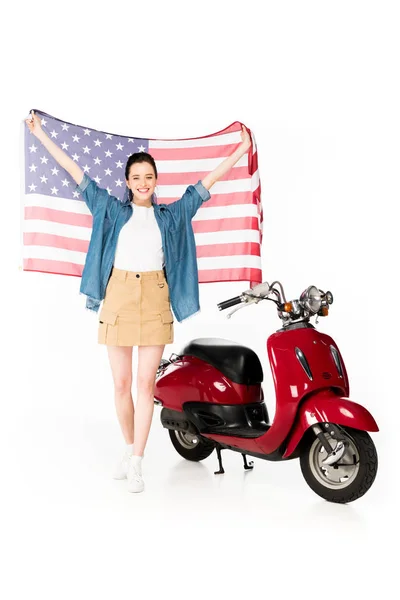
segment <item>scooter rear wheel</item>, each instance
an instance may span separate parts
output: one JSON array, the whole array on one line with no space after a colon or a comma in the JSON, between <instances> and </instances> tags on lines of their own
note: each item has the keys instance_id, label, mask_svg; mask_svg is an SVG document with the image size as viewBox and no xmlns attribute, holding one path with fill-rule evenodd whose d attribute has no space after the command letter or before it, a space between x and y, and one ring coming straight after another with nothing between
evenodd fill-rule
<instances>
[{"instance_id":1,"label":"scooter rear wheel","mask_svg":"<svg viewBox=\"0 0 400 600\"><path fill-rule=\"evenodd\" d=\"M367 432L341 426L341 431L346 440L346 450L339 462L331 466L324 466L323 461L328 455L319 438L311 438L307 446L300 456L301 470L306 481L313 491L328 501L339 503L348 503L357 499L364 495L374 482L377 473L378 459L375 445ZM334 449L336 441L325 432L325 436Z\"/></svg>"},{"instance_id":2,"label":"scooter rear wheel","mask_svg":"<svg viewBox=\"0 0 400 600\"><path fill-rule=\"evenodd\" d=\"M168 429L172 444L180 455L187 460L196 461L204 460L206 458L212 453L215 447L214 443L213 443L199 435L191 434L191 433Z\"/></svg>"}]
</instances>

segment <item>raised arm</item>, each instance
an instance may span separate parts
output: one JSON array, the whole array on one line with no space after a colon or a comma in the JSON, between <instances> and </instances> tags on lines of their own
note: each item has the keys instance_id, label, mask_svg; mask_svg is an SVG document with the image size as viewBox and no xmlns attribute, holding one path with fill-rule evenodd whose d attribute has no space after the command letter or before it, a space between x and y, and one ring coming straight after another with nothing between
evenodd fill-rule
<instances>
[{"instance_id":1,"label":"raised arm","mask_svg":"<svg viewBox=\"0 0 400 600\"><path fill-rule=\"evenodd\" d=\"M209 190L215 182L219 180L225 173L229 171L248 150L251 146L251 139L249 133L243 124L242 126L241 137L242 141L236 150L219 165L211 172L206 175L202 180L202 183L205 188Z\"/></svg>"},{"instance_id":2,"label":"raised arm","mask_svg":"<svg viewBox=\"0 0 400 600\"><path fill-rule=\"evenodd\" d=\"M212 171L194 185L190 185L180 199L168 205L168 209L174 216L179 221L183 219L192 219L195 215L197 211L204 202L210 199L211 195L209 191L213 184L217 182L225 173L229 171L248 150L251 146L251 139L246 127L242 125L241 137L242 141L232 154L223 161Z\"/></svg>"},{"instance_id":3,"label":"raised arm","mask_svg":"<svg viewBox=\"0 0 400 600\"><path fill-rule=\"evenodd\" d=\"M109 193L107 189L100 188L96 181L92 179L60 148L50 139L42 128L40 118L31 111L31 118L25 120L29 129L35 137L39 140L61 167L65 169L78 185L77 189L80 193L93 216L96 211L105 206L110 216L115 215L115 211L120 209L121 204L117 198Z\"/></svg>"},{"instance_id":4,"label":"raised arm","mask_svg":"<svg viewBox=\"0 0 400 600\"><path fill-rule=\"evenodd\" d=\"M59 163L61 167L65 169L75 181L78 185L82 182L84 174L83 170L54 142L50 139L46 133L42 128L40 118L31 110L31 118L26 119L25 121L30 131L44 146L55 160Z\"/></svg>"}]
</instances>

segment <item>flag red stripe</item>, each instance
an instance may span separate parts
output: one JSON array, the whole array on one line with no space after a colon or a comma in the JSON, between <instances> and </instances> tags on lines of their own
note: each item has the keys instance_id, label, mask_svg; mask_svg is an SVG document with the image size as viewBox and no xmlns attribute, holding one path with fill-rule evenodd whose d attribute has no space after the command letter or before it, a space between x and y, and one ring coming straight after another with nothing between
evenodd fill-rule
<instances>
[{"instance_id":1,"label":"flag red stripe","mask_svg":"<svg viewBox=\"0 0 400 600\"><path fill-rule=\"evenodd\" d=\"M196 246L196 250L197 258L239 255L247 255L260 256L260 247L258 243L252 242L242 242L240 243L231 243Z\"/></svg>"},{"instance_id":2,"label":"flag red stripe","mask_svg":"<svg viewBox=\"0 0 400 600\"><path fill-rule=\"evenodd\" d=\"M258 230L258 221L257 217L242 217L228 218L221 219L213 219L201 221L192 221L194 233L204 233L220 231L242 230L249 229ZM74 213L68 213L51 209L39 207L25 207L25 218L47 221L76 226L91 227L88 223L88 219L92 222L92 215L81 215Z\"/></svg>"},{"instance_id":3,"label":"flag red stripe","mask_svg":"<svg viewBox=\"0 0 400 600\"><path fill-rule=\"evenodd\" d=\"M90 241L51 234L35 232L25 232L23 237L24 239L24 245L29 246L29 245L40 246L54 247L69 250L87 253Z\"/></svg>"},{"instance_id":4,"label":"flag red stripe","mask_svg":"<svg viewBox=\"0 0 400 600\"><path fill-rule=\"evenodd\" d=\"M156 161L165 160L170 161L174 160L178 161L183 160L193 160L218 158L230 156L236 149L239 146L240 142L234 144L218 145L212 145L199 147L163 148L156 148L152 147L150 142L149 152Z\"/></svg>"},{"instance_id":5,"label":"flag red stripe","mask_svg":"<svg viewBox=\"0 0 400 600\"><path fill-rule=\"evenodd\" d=\"M259 185L253 193L253 203L256 203L258 207L259 216L260 222L259 230L260 236L260 245L262 244L263 234L263 210L261 200L261 182L259 182Z\"/></svg>"},{"instance_id":6,"label":"flag red stripe","mask_svg":"<svg viewBox=\"0 0 400 600\"><path fill-rule=\"evenodd\" d=\"M210 171L190 171L188 172L159 173L157 181L158 185L188 185L196 183L198 180L202 180ZM241 167L234 167L218 180L221 181L232 181L242 179L248 179L249 175L248 166L243 166Z\"/></svg>"},{"instance_id":7,"label":"flag red stripe","mask_svg":"<svg viewBox=\"0 0 400 600\"><path fill-rule=\"evenodd\" d=\"M86 253L88 250L89 242L84 240L59 236L51 234L37 233L24 233L24 246L38 246L53 247L61 249ZM252 242L242 242L238 243L231 243L219 244L201 245L196 247L197 254L197 258L214 257L238 255L245 255L260 256L260 247L258 243Z\"/></svg>"},{"instance_id":8,"label":"flag red stripe","mask_svg":"<svg viewBox=\"0 0 400 600\"><path fill-rule=\"evenodd\" d=\"M262 274L260 269L248 268L239 268L235 269L227 269L205 270L199 271L199 283L209 283L227 281L250 281L254 283L261 283L262 279ZM72 263L58 261L39 259L24 259L22 268L26 271L36 271L50 273L82 277L83 266Z\"/></svg>"},{"instance_id":9,"label":"flag red stripe","mask_svg":"<svg viewBox=\"0 0 400 600\"><path fill-rule=\"evenodd\" d=\"M263 217L262 216L263 214L261 202L261 185L259 184L257 188L253 191L253 203L257 204L259 209L259 213L261 217L261 222Z\"/></svg>"},{"instance_id":10,"label":"flag red stripe","mask_svg":"<svg viewBox=\"0 0 400 600\"><path fill-rule=\"evenodd\" d=\"M257 202L254 196L254 191L252 197L252 192L248 191L246 192L235 192L228 194L212 194L210 199L202 204L202 209L206 209L208 208L226 206L246 204L256 204Z\"/></svg>"},{"instance_id":11,"label":"flag red stripe","mask_svg":"<svg viewBox=\"0 0 400 600\"><path fill-rule=\"evenodd\" d=\"M77 276L81 278L83 270L83 265L76 264L67 262L44 259L28 258L23 260L23 271L36 271L48 273Z\"/></svg>"},{"instance_id":12,"label":"flag red stripe","mask_svg":"<svg viewBox=\"0 0 400 600\"><path fill-rule=\"evenodd\" d=\"M92 226L92 215L88 215L56 210L44 207L34 206L25 207L25 219L31 219L55 222L68 225L79 226L91 228Z\"/></svg>"},{"instance_id":13,"label":"flag red stripe","mask_svg":"<svg viewBox=\"0 0 400 600\"><path fill-rule=\"evenodd\" d=\"M223 219L223 223L221 223L221 219L213 219L201 221L193 221L192 224L194 233L206 233L222 231L243 230L259 230L258 219L257 217L236 217L234 218L229 218Z\"/></svg>"},{"instance_id":14,"label":"flag red stripe","mask_svg":"<svg viewBox=\"0 0 400 600\"><path fill-rule=\"evenodd\" d=\"M227 269L203 270L199 271L199 283L210 283L226 281L244 281L258 283L262 283L262 273L260 269L245 267L247 268Z\"/></svg>"},{"instance_id":15,"label":"flag red stripe","mask_svg":"<svg viewBox=\"0 0 400 600\"><path fill-rule=\"evenodd\" d=\"M220 207L224 206L228 207L233 205L258 203L254 198L254 192L248 191L243 192L237 192L218 194L213 194L211 191L211 198L202 204L202 208ZM157 199L160 204L170 204L180 199L179 197L173 198L164 198L162 197ZM228 211L226 215L230 215Z\"/></svg>"},{"instance_id":16,"label":"flag red stripe","mask_svg":"<svg viewBox=\"0 0 400 600\"><path fill-rule=\"evenodd\" d=\"M250 165L250 174L252 175L257 171L258 167L258 151L256 150L254 154L253 153L251 158Z\"/></svg>"},{"instance_id":17,"label":"flag red stripe","mask_svg":"<svg viewBox=\"0 0 400 600\"><path fill-rule=\"evenodd\" d=\"M159 138L152 138L136 136L138 140L139 139L146 139L150 141L164 141L162 142L169 141L181 141L203 139L212 138L218 135L226 134L241 130L242 126L242 122L236 121L231 124L225 128L216 132L207 135L188 138L173 138L169 139ZM41 112L41 114L47 114L42 112ZM130 137L129 135L124 137ZM63 123L66 121L62 121Z\"/></svg>"}]
</instances>

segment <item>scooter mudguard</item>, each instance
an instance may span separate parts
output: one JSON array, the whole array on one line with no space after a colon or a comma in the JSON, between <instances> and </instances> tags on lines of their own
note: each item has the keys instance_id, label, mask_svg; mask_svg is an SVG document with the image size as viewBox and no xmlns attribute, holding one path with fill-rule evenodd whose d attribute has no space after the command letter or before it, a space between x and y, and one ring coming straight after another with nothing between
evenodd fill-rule
<instances>
[{"instance_id":1,"label":"scooter mudguard","mask_svg":"<svg viewBox=\"0 0 400 600\"><path fill-rule=\"evenodd\" d=\"M350 427L359 430L375 432L379 430L376 422L368 410L361 405L351 401L348 397L339 396L328 390L324 390L308 397L299 407L297 416L292 434L283 458L288 458L295 450L306 431L313 425L326 422Z\"/></svg>"}]
</instances>

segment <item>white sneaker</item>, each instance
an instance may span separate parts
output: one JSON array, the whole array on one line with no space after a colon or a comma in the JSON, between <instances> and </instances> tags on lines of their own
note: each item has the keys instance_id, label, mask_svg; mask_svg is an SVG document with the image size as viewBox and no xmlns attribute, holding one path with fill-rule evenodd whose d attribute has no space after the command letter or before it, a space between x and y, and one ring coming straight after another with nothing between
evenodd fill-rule
<instances>
[{"instance_id":1,"label":"white sneaker","mask_svg":"<svg viewBox=\"0 0 400 600\"><path fill-rule=\"evenodd\" d=\"M129 460L127 479L128 479L128 491L134 493L142 492L144 489L144 482L142 477L141 464L141 457L131 456Z\"/></svg>"},{"instance_id":2,"label":"white sneaker","mask_svg":"<svg viewBox=\"0 0 400 600\"><path fill-rule=\"evenodd\" d=\"M129 464L129 460L132 455L132 451L126 450L122 458L122 460L118 463L116 467L113 475L113 479L118 480L126 479L127 477L128 470Z\"/></svg>"}]
</instances>

